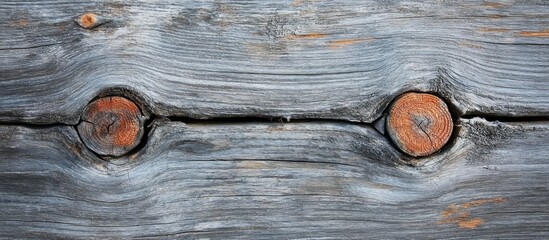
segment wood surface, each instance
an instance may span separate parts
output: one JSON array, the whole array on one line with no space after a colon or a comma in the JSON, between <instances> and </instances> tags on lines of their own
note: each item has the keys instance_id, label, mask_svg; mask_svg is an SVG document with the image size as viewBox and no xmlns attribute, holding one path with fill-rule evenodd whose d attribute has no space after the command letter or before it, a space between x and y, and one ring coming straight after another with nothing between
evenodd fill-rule
<instances>
[{"instance_id":1,"label":"wood surface","mask_svg":"<svg viewBox=\"0 0 549 240\"><path fill-rule=\"evenodd\" d=\"M0 1L0 239L199 239L549 239L549 4L546 0L486 1L415 1L290 0L96 1L45 0L41 1ZM425 157L410 157L392 143L385 125L390 104L404 92L425 92L441 97L449 107L454 127L448 143L439 151ZM110 96L121 96L135 103L139 111L139 139L116 154L85 145L90 137L77 128L86 124L85 109L95 100Z\"/></svg>"},{"instance_id":2,"label":"wood surface","mask_svg":"<svg viewBox=\"0 0 549 240\"><path fill-rule=\"evenodd\" d=\"M227 123L209 124L156 121L147 143L142 150L126 158L110 162L99 159L79 142L75 129L68 126L46 127L0 126L0 237L11 238L185 238L242 238L249 239L328 238L332 239L399 238L435 239L456 238L494 239L509 238L523 239L534 238L545 239L549 237L549 208L548 193L549 165L547 158L549 123L497 123L475 118L460 121L459 133L452 146L439 155L412 161L393 148L386 138L370 127L356 124L322 121L287 123Z\"/></svg>"},{"instance_id":3,"label":"wood surface","mask_svg":"<svg viewBox=\"0 0 549 240\"><path fill-rule=\"evenodd\" d=\"M111 88L124 89L139 97L154 115L200 118L249 117L319 118L371 122L378 118L389 103L399 94L409 91L435 92L453 104L457 114L508 116L547 116L549 112L549 6L546 1L527 0L490 2L478 1L356 1L341 0L249 1L85 1L52 0L48 1L2 1L0 7L0 122L55 123L76 124L87 103ZM101 25L85 30L77 23L86 13L93 13Z\"/></svg>"}]
</instances>

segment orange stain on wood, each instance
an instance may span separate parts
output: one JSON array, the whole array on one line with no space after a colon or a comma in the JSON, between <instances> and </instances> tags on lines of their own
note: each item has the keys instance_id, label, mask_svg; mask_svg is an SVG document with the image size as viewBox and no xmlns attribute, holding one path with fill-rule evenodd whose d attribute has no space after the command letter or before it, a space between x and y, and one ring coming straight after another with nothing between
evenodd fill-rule
<instances>
[{"instance_id":1,"label":"orange stain on wood","mask_svg":"<svg viewBox=\"0 0 549 240\"><path fill-rule=\"evenodd\" d=\"M319 33L309 33L307 34L291 35L286 37L286 38L291 40L300 39L315 39L324 38L328 35L327 34Z\"/></svg>"},{"instance_id":2,"label":"orange stain on wood","mask_svg":"<svg viewBox=\"0 0 549 240\"><path fill-rule=\"evenodd\" d=\"M459 221L457 223L459 228L470 229L474 229L483 224L484 222L485 221L479 218L473 218L475 219Z\"/></svg>"},{"instance_id":3,"label":"orange stain on wood","mask_svg":"<svg viewBox=\"0 0 549 240\"><path fill-rule=\"evenodd\" d=\"M470 48L481 49L483 48L479 45L471 43L473 42L467 41L459 41L458 44L459 47L464 48Z\"/></svg>"},{"instance_id":4,"label":"orange stain on wood","mask_svg":"<svg viewBox=\"0 0 549 240\"><path fill-rule=\"evenodd\" d=\"M502 8L508 6L506 5L501 3L491 2L486 2L481 5L488 8Z\"/></svg>"},{"instance_id":5,"label":"orange stain on wood","mask_svg":"<svg viewBox=\"0 0 549 240\"><path fill-rule=\"evenodd\" d=\"M254 170L261 169L265 168L267 166L267 162L263 161L255 161L249 160L251 161L243 161L238 163L238 166L239 168L248 169Z\"/></svg>"},{"instance_id":6,"label":"orange stain on wood","mask_svg":"<svg viewBox=\"0 0 549 240\"><path fill-rule=\"evenodd\" d=\"M83 28L90 28L94 26L96 24L97 20L96 15L92 13L87 13L83 15L82 16L80 20L81 24Z\"/></svg>"},{"instance_id":7,"label":"orange stain on wood","mask_svg":"<svg viewBox=\"0 0 549 240\"><path fill-rule=\"evenodd\" d=\"M140 154L141 153L137 152L133 154L128 157L131 161L135 160Z\"/></svg>"},{"instance_id":8,"label":"orange stain on wood","mask_svg":"<svg viewBox=\"0 0 549 240\"><path fill-rule=\"evenodd\" d=\"M296 6L300 6L303 5L304 1L305 0L295 0L291 2L290 5L296 7Z\"/></svg>"},{"instance_id":9,"label":"orange stain on wood","mask_svg":"<svg viewBox=\"0 0 549 240\"><path fill-rule=\"evenodd\" d=\"M460 204L451 204L441 213L442 219L436 222L439 224L456 224L459 228L464 229L474 229L485 223L483 219L478 217L472 218L470 213L468 209L491 203L493 204L502 203L507 201L507 199L502 197L496 197L494 198L481 199L467 202Z\"/></svg>"},{"instance_id":10,"label":"orange stain on wood","mask_svg":"<svg viewBox=\"0 0 549 240\"><path fill-rule=\"evenodd\" d=\"M489 18L496 20L494 19L500 19L506 17L505 15L495 14L492 14L488 15L488 19Z\"/></svg>"},{"instance_id":11,"label":"orange stain on wood","mask_svg":"<svg viewBox=\"0 0 549 240\"><path fill-rule=\"evenodd\" d=\"M306 3L312 3L316 0L293 0L290 4L290 6L297 7L304 5Z\"/></svg>"},{"instance_id":12,"label":"orange stain on wood","mask_svg":"<svg viewBox=\"0 0 549 240\"><path fill-rule=\"evenodd\" d=\"M461 207L464 208L469 208L482 205L488 203L502 203L508 200L502 197L497 197L495 198L484 199L476 200L472 201L461 204Z\"/></svg>"},{"instance_id":13,"label":"orange stain on wood","mask_svg":"<svg viewBox=\"0 0 549 240\"><path fill-rule=\"evenodd\" d=\"M549 37L549 29L544 29L546 30L538 31L523 31L519 33L520 36L525 37Z\"/></svg>"},{"instance_id":14,"label":"orange stain on wood","mask_svg":"<svg viewBox=\"0 0 549 240\"><path fill-rule=\"evenodd\" d=\"M505 28L481 28L477 31L485 33L493 33L506 32L510 31L509 29Z\"/></svg>"},{"instance_id":15,"label":"orange stain on wood","mask_svg":"<svg viewBox=\"0 0 549 240\"><path fill-rule=\"evenodd\" d=\"M17 21L16 20L17 25L21 27L27 27L28 25L28 20L26 19L21 19Z\"/></svg>"},{"instance_id":16,"label":"orange stain on wood","mask_svg":"<svg viewBox=\"0 0 549 240\"><path fill-rule=\"evenodd\" d=\"M20 27L24 28L28 26L28 22L29 23L27 19L23 18L21 19L20 19L13 21L12 21L7 24L11 27Z\"/></svg>"},{"instance_id":17,"label":"orange stain on wood","mask_svg":"<svg viewBox=\"0 0 549 240\"><path fill-rule=\"evenodd\" d=\"M446 208L442 213L443 218L444 217L447 217L456 213L459 209L459 208L456 204L452 204Z\"/></svg>"},{"instance_id":18,"label":"orange stain on wood","mask_svg":"<svg viewBox=\"0 0 549 240\"><path fill-rule=\"evenodd\" d=\"M334 49L340 48L355 44L366 42L371 42L375 39L372 37L369 37L365 38L347 39L335 40L329 41L329 48Z\"/></svg>"}]
</instances>

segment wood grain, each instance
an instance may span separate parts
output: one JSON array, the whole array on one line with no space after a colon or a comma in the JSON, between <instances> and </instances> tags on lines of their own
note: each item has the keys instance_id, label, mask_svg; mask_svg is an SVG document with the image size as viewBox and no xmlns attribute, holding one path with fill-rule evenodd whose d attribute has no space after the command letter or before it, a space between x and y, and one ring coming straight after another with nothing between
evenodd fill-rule
<instances>
[{"instance_id":1,"label":"wood grain","mask_svg":"<svg viewBox=\"0 0 549 240\"><path fill-rule=\"evenodd\" d=\"M48 0L40 1L0 1L0 239L179 238L256 239L326 238L331 239L503 239L549 239L549 81L549 4L545 1L396 1L302 0L286 1L234 0L86 1ZM397 96L409 91L433 93L447 101L456 123L455 137L435 155L415 159L398 151L392 143L369 125L351 122L367 122L384 132L382 113ZM86 124L85 107L96 98L115 95L127 97L138 105L143 116L156 118L141 147L121 156L105 161L87 148L76 130ZM252 117L302 119L288 123L259 122ZM201 121L195 119L250 117L241 122ZM513 122L487 121L473 116L480 115ZM176 120L190 120L188 124Z\"/></svg>"},{"instance_id":2,"label":"wood grain","mask_svg":"<svg viewBox=\"0 0 549 240\"><path fill-rule=\"evenodd\" d=\"M73 239L106 238L212 238L272 239L313 238L348 239L381 238L385 239L408 238L425 239L470 238L544 239L549 237L548 154L549 123L501 123L475 118L460 120L456 140L439 155L413 160L407 164L402 160L411 160L393 148L386 139L370 127L358 124L325 121L293 122L288 124L255 122L206 124L156 121L146 146L133 156L110 162L103 161L87 150L79 140L74 128L67 126L44 127L0 126L0 238L62 238Z\"/></svg>"},{"instance_id":3,"label":"wood grain","mask_svg":"<svg viewBox=\"0 0 549 240\"><path fill-rule=\"evenodd\" d=\"M351 1L134 1L130 2L49 0L45 1L3 1L0 5L0 122L55 123L76 124L87 103L111 88L133 92L154 115L198 118L235 117L268 117L334 119L371 122L378 118L389 103L399 94L409 91L436 92L453 105L458 114L506 116L549 116L549 39L545 35L549 21L549 7L546 1L503 1L495 3L476 1ZM95 14L103 24L92 29L84 29L73 20L87 13Z\"/></svg>"}]
</instances>

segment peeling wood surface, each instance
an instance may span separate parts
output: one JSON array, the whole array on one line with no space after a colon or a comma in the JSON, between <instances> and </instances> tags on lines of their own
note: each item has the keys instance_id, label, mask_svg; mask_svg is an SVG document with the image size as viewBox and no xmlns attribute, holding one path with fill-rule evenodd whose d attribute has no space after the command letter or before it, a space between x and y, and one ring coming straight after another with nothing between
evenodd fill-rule
<instances>
[{"instance_id":1,"label":"peeling wood surface","mask_svg":"<svg viewBox=\"0 0 549 240\"><path fill-rule=\"evenodd\" d=\"M341 238L345 239L384 238L518 238L549 238L549 208L548 193L549 165L547 158L549 123L495 123L476 118L460 121L459 133L453 146L439 155L416 162L416 167L403 164L401 160L408 160L393 148L386 139L370 127L346 123L322 122L290 123L250 123L188 124L166 121L156 123L144 149L127 159L108 162L96 158L80 143L73 127L32 128L21 126L0 126L0 236L8 238L63 237L70 238L109 237L164 238L181 237L204 238Z\"/></svg>"},{"instance_id":2,"label":"peeling wood surface","mask_svg":"<svg viewBox=\"0 0 549 240\"><path fill-rule=\"evenodd\" d=\"M341 119L345 120L371 122L379 117L391 100L401 93L412 90L437 92L454 104L459 114L484 114L502 116L547 116L549 112L549 39L547 33L549 22L549 7L546 1L427 1L420 3L401 1L137 1L128 2L96 1L79 2L56 0L35 2L5 1L0 4L0 121L38 123L76 123L86 104L104 90L113 87L128 89L138 94L155 115L200 118L260 116L267 117ZM95 22L83 19L89 13L95 14Z\"/></svg>"},{"instance_id":3,"label":"peeling wood surface","mask_svg":"<svg viewBox=\"0 0 549 240\"><path fill-rule=\"evenodd\" d=\"M52 1L0 1L0 239L170 238L265 239L321 238L336 239L462 238L467 239L549 239L549 4L545 1L421 1L331 1L309 0L277 1ZM416 159L399 151L384 133L387 106L401 94L410 91L433 93L447 102L455 125L449 143L433 155ZM110 138L128 140L121 152L107 151L102 159L86 147L87 136L77 129L87 106L99 97L120 95L136 103L140 111L136 139L123 130L114 134L109 127L123 124L105 116L100 119L107 125L99 150L112 146ZM285 119L290 122L269 121L258 118ZM96 137L102 132L95 129L89 135Z\"/></svg>"}]
</instances>

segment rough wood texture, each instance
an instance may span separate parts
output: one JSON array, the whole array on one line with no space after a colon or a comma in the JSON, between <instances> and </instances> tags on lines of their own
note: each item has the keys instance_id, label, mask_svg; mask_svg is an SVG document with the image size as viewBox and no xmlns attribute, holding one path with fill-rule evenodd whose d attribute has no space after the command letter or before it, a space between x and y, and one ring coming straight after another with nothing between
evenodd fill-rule
<instances>
[{"instance_id":1,"label":"rough wood texture","mask_svg":"<svg viewBox=\"0 0 549 240\"><path fill-rule=\"evenodd\" d=\"M183 1L87 1L47 0L43 1L0 1L0 200L0 238L65 238L70 239L109 238L243 238L247 239L330 238L352 239L379 238L549 239L549 121L549 60L549 4L543 0L525 0L492 2L427 0L419 2L403 1L300 0L288 1L245 0ZM372 125L383 131L382 113L397 96L408 91L433 92L447 101L456 121L455 138L436 155L415 159L397 150L390 141L368 125L348 121L376 122ZM111 95L122 95L136 103L144 117L157 117L143 145L129 154L109 152L105 155L124 155L106 162L84 146L89 137L78 135L77 127L89 126L86 117L80 122L86 106L94 99ZM253 122L228 123L221 120L200 123L192 118L253 117L307 119L286 124ZM515 121L532 121L503 123L471 117L476 115Z\"/></svg>"},{"instance_id":2,"label":"rough wood texture","mask_svg":"<svg viewBox=\"0 0 549 240\"><path fill-rule=\"evenodd\" d=\"M387 119L387 130L388 134L397 147L406 153L414 157L430 155L440 150L447 142L450 138L454 127L451 115L447 106L442 99L430 94L420 93L407 93L398 97L396 101L392 104L388 112Z\"/></svg>"},{"instance_id":3,"label":"rough wood texture","mask_svg":"<svg viewBox=\"0 0 549 240\"><path fill-rule=\"evenodd\" d=\"M459 121L460 128L453 146L439 155L412 161L415 167L401 163L407 158L392 147L385 138L370 127L348 123L322 122L289 123L187 124L165 121L157 122L146 146L138 153L126 159L110 162L99 160L80 143L74 128L65 126L43 128L0 125L0 237L11 238L130 238L244 238L248 239L329 238L351 239L378 238L427 238L506 239L549 238L549 207L548 194L549 164L547 157L549 146L549 123L499 123L475 119Z\"/></svg>"},{"instance_id":4,"label":"rough wood texture","mask_svg":"<svg viewBox=\"0 0 549 240\"><path fill-rule=\"evenodd\" d=\"M87 103L107 88L116 87L135 91L155 115L201 118L245 116L300 118L327 118L370 122L378 118L389 102L404 91L434 91L453 103L459 113L513 116L547 116L549 112L549 7L546 1L527 0L491 2L475 1L359 1L338 0L332 1L247 1L81 1L53 0L49 1L0 1L0 122L65 123L75 124ZM97 14L103 24L90 30L84 29L73 21L86 13Z\"/></svg>"}]
</instances>

